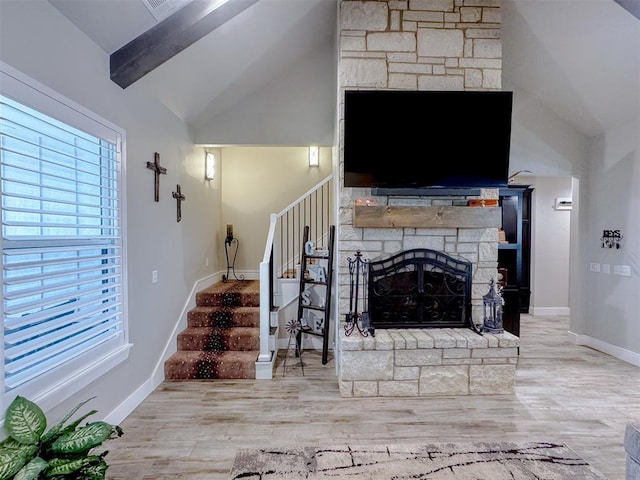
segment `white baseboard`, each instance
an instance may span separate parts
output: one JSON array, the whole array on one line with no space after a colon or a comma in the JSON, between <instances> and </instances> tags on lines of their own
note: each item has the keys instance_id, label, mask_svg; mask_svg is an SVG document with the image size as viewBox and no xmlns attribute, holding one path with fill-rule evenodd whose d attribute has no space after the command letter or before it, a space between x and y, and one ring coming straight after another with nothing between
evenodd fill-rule
<instances>
[{"instance_id":1,"label":"white baseboard","mask_svg":"<svg viewBox=\"0 0 640 480\"><path fill-rule=\"evenodd\" d=\"M640 353L633 352L601 340L585 335L576 334L569 331L568 334L569 341L577 345L582 345L590 347L594 349L610 355L621 360L636 366L640 366Z\"/></svg>"},{"instance_id":2,"label":"white baseboard","mask_svg":"<svg viewBox=\"0 0 640 480\"><path fill-rule=\"evenodd\" d=\"M151 377L137 389L124 401L108 414L108 416L103 420L114 425L118 425L123 422L128 415L139 405L141 404L148 395L152 393L156 386L153 383Z\"/></svg>"},{"instance_id":3,"label":"white baseboard","mask_svg":"<svg viewBox=\"0 0 640 480\"><path fill-rule=\"evenodd\" d=\"M530 307L530 314L536 316L566 316L570 315L570 307Z\"/></svg>"},{"instance_id":4,"label":"white baseboard","mask_svg":"<svg viewBox=\"0 0 640 480\"><path fill-rule=\"evenodd\" d=\"M266 361L262 362L255 362L256 374L256 380L268 380L273 379L274 363L278 352L272 352L271 360L267 362Z\"/></svg>"}]
</instances>

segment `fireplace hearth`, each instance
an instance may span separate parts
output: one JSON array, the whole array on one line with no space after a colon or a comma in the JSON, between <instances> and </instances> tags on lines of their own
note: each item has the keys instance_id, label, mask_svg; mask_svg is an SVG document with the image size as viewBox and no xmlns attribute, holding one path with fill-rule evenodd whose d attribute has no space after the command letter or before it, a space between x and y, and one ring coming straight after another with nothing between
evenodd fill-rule
<instances>
[{"instance_id":1,"label":"fireplace hearth","mask_svg":"<svg viewBox=\"0 0 640 480\"><path fill-rule=\"evenodd\" d=\"M468 328L480 334L471 317L471 300L472 266L471 262L455 258L442 252L428 249L414 249L404 251L385 259L368 262L368 313L372 329L429 328Z\"/></svg>"}]
</instances>

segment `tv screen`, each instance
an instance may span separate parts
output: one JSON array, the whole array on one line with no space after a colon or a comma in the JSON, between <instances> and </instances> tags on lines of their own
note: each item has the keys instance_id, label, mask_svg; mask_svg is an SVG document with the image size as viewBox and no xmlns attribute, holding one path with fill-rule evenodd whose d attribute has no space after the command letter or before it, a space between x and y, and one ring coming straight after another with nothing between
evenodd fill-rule
<instances>
[{"instance_id":1,"label":"tv screen","mask_svg":"<svg viewBox=\"0 0 640 480\"><path fill-rule=\"evenodd\" d=\"M431 187L501 187L507 185L510 147L512 104L512 91L457 91L347 90L345 94L344 121L344 187L414 188Z\"/></svg>"}]
</instances>

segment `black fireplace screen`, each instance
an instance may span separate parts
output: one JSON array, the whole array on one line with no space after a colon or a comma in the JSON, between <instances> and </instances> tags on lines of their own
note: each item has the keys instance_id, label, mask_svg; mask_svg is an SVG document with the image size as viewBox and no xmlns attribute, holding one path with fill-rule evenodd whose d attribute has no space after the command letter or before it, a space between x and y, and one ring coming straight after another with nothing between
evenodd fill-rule
<instances>
[{"instance_id":1,"label":"black fireplace screen","mask_svg":"<svg viewBox=\"0 0 640 480\"><path fill-rule=\"evenodd\" d=\"M402 252L386 259L369 262L368 289L368 299L369 315L373 329L408 328L468 328L477 331L471 317L471 300L472 266L471 262L454 258L444 253L428 249L415 249Z\"/></svg>"}]
</instances>

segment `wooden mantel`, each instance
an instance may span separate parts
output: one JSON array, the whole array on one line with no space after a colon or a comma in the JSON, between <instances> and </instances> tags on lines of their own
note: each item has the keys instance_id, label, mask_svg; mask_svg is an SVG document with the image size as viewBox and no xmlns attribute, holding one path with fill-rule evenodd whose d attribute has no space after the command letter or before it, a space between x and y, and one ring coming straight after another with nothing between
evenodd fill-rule
<instances>
[{"instance_id":1,"label":"wooden mantel","mask_svg":"<svg viewBox=\"0 0 640 480\"><path fill-rule=\"evenodd\" d=\"M501 207L440 206L364 206L356 205L354 213L354 226L361 228L401 228L405 227L420 228L482 228L501 227L502 223Z\"/></svg>"}]
</instances>

